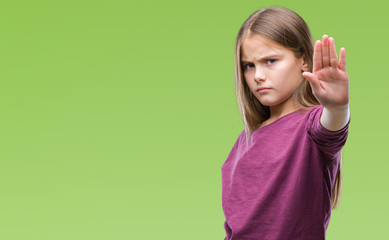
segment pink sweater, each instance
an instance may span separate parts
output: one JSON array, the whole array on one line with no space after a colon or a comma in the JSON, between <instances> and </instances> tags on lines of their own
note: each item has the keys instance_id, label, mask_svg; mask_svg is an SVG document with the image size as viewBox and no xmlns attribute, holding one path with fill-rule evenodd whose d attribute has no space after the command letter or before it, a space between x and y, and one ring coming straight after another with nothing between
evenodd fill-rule
<instances>
[{"instance_id":1,"label":"pink sweater","mask_svg":"<svg viewBox=\"0 0 389 240\"><path fill-rule=\"evenodd\" d=\"M222 207L226 219L224 226L226 233L225 240L324 240L331 213L331 190L334 185L336 175L338 168L341 150L347 140L349 123L341 130L334 132L325 129L320 122L323 106L319 105L307 110L300 110L287 114L274 122L257 130L253 134L253 141L246 147L245 140L245 130L242 131L221 169L222 173Z\"/></svg>"}]
</instances>

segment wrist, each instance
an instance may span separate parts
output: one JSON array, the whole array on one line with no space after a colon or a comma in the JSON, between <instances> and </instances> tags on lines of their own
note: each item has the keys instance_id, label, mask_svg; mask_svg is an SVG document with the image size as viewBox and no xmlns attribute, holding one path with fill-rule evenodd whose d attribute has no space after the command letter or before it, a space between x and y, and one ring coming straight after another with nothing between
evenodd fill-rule
<instances>
[{"instance_id":1,"label":"wrist","mask_svg":"<svg viewBox=\"0 0 389 240\"><path fill-rule=\"evenodd\" d=\"M323 127L331 131L336 131L342 129L349 122L350 118L350 112L349 105L346 106L329 109L325 107L323 110L322 115L320 121Z\"/></svg>"}]
</instances>

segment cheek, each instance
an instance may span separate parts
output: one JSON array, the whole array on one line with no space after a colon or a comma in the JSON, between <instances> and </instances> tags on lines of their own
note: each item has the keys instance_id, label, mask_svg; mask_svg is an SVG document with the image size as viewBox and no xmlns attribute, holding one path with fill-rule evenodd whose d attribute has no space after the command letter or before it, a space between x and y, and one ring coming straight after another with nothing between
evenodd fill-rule
<instances>
[{"instance_id":1,"label":"cheek","mask_svg":"<svg viewBox=\"0 0 389 240\"><path fill-rule=\"evenodd\" d=\"M255 83L252 82L254 82L253 77L249 74L245 73L247 74L242 75L244 76L244 81L250 88L251 90L251 86Z\"/></svg>"},{"instance_id":2,"label":"cheek","mask_svg":"<svg viewBox=\"0 0 389 240\"><path fill-rule=\"evenodd\" d=\"M291 86L295 86L299 84L302 79L302 74L301 69L297 68L295 67L297 66L291 66L293 67L289 67L289 69L284 73L290 73L288 74L284 74L284 78L287 79L288 79L288 85Z\"/></svg>"},{"instance_id":3,"label":"cheek","mask_svg":"<svg viewBox=\"0 0 389 240\"><path fill-rule=\"evenodd\" d=\"M246 82L250 82L252 77L251 78L251 74L250 73L246 71L243 75L246 81Z\"/></svg>"}]
</instances>

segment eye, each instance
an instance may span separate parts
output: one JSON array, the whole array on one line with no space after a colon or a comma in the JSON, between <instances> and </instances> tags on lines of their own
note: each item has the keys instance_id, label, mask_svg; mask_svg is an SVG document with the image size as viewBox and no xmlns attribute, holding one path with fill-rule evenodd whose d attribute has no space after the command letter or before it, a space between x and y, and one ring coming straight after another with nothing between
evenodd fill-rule
<instances>
[{"instance_id":1,"label":"eye","mask_svg":"<svg viewBox=\"0 0 389 240\"><path fill-rule=\"evenodd\" d=\"M277 60L275 59L269 59L268 58L267 63L270 65L274 64Z\"/></svg>"},{"instance_id":2,"label":"eye","mask_svg":"<svg viewBox=\"0 0 389 240\"><path fill-rule=\"evenodd\" d=\"M243 68L244 66L244 69L250 69L247 67L252 66L254 65L250 63L246 63L248 64L244 64Z\"/></svg>"}]
</instances>

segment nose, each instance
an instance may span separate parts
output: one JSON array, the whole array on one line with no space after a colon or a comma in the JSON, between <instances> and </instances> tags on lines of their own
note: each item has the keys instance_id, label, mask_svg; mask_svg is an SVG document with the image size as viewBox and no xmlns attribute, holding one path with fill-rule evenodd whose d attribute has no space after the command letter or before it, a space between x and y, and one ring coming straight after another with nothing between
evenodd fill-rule
<instances>
[{"instance_id":1,"label":"nose","mask_svg":"<svg viewBox=\"0 0 389 240\"><path fill-rule=\"evenodd\" d=\"M254 80L257 82L266 80L265 79L265 75L263 71L261 69L257 68L255 71Z\"/></svg>"}]
</instances>

